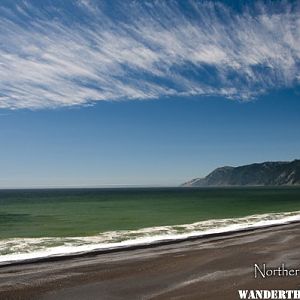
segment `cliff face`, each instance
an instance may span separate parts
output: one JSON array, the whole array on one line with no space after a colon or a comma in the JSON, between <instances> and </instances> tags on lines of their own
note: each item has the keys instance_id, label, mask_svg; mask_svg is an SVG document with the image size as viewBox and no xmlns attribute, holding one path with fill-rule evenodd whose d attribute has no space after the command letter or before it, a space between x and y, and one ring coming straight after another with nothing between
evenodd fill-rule
<instances>
[{"instance_id":1,"label":"cliff face","mask_svg":"<svg viewBox=\"0 0 300 300\"><path fill-rule=\"evenodd\" d=\"M291 162L272 162L256 163L248 165L236 167L222 167L216 169L204 178L197 178L183 184L183 186L189 187L222 186L270 186L293 185L300 185L300 160L295 160Z\"/></svg>"}]
</instances>

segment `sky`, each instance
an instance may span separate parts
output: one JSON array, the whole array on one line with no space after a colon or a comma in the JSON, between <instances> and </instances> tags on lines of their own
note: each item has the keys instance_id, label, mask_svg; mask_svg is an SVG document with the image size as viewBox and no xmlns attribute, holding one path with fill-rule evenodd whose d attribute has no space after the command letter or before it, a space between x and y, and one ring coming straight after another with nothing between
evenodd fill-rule
<instances>
[{"instance_id":1,"label":"sky","mask_svg":"<svg viewBox=\"0 0 300 300\"><path fill-rule=\"evenodd\" d=\"M193 178L205 176L216 167L227 165L233 166L264 161L292 160L300 157L300 4L296 1L153 1L42 0L1 0L0 8L0 188L35 187L84 187L132 185L148 185L174 186Z\"/></svg>"}]
</instances>

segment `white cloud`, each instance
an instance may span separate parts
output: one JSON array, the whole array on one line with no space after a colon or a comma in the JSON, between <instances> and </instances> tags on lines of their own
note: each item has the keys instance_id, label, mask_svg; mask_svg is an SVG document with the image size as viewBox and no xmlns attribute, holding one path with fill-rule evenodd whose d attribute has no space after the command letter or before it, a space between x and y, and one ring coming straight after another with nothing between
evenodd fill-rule
<instances>
[{"instance_id":1,"label":"white cloud","mask_svg":"<svg viewBox=\"0 0 300 300\"><path fill-rule=\"evenodd\" d=\"M247 100L261 93L278 88L290 87L299 84L300 42L300 6L283 2L271 7L260 5L253 8L245 7L243 12L238 13L223 5L201 2L190 2L192 16L188 17L177 2L126 2L127 6L117 1L119 12L114 11L117 16L108 15L107 10L91 0L79 0L73 3L75 11L71 14L63 7L50 7L40 9L29 1L12 8L0 7L0 108L41 108L89 104L94 101L133 99L148 99L176 95L219 95L233 99Z\"/></svg>"}]
</instances>

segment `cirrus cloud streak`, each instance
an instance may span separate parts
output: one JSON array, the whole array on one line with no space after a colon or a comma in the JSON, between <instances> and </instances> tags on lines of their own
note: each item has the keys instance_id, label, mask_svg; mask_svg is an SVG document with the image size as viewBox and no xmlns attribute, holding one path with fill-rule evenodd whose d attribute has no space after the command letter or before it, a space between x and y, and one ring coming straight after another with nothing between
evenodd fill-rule
<instances>
[{"instance_id":1,"label":"cirrus cloud streak","mask_svg":"<svg viewBox=\"0 0 300 300\"><path fill-rule=\"evenodd\" d=\"M245 101L275 89L297 86L300 81L300 9L297 3L282 2L261 4L257 3L237 10L220 3L190 1L183 4L179 1L135 1L127 2L115 1L113 5L105 2L78 0L65 5L58 1L47 5L32 1L18 1L13 4L0 6L0 108L16 109L25 108L48 108L77 105L85 105L104 100L154 99L169 96L215 95Z\"/></svg>"}]
</instances>

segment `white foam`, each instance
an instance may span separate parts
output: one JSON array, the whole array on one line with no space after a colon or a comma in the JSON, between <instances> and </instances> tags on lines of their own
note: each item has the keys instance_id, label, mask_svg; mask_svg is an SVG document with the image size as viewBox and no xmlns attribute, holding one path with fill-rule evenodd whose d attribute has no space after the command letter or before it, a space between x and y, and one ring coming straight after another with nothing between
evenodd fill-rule
<instances>
[{"instance_id":1,"label":"white foam","mask_svg":"<svg viewBox=\"0 0 300 300\"><path fill-rule=\"evenodd\" d=\"M161 226L128 231L113 231L101 233L95 236L79 237L69 237L21 238L17 238L2 240L0 242L0 265L4 265L13 263L52 257L81 254L99 250L109 250L134 246L148 245L169 240L181 240L192 237L198 237L212 235L210 234L233 232L248 229L252 229L275 225L286 224L300 220L300 211L295 212L277 213L254 215L241 218L219 219L208 220L190 224L167 226Z\"/></svg>"}]
</instances>

